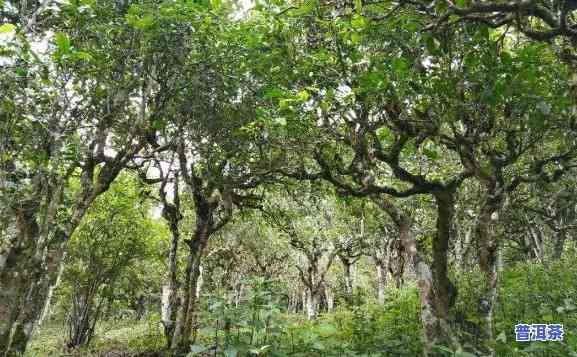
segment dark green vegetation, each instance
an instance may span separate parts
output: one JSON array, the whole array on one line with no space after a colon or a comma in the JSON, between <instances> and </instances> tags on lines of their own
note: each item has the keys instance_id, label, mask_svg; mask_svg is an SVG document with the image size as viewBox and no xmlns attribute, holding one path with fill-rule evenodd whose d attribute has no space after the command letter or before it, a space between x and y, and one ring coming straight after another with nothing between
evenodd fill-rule
<instances>
[{"instance_id":1,"label":"dark green vegetation","mask_svg":"<svg viewBox=\"0 0 577 357\"><path fill-rule=\"evenodd\" d=\"M492 2L462 1L294 1L234 2L220 1L0 0L0 357L47 356L577 356L577 267L577 126L576 7L572 0ZM566 334L561 342L515 342L514 324L562 323Z\"/></svg>"}]
</instances>

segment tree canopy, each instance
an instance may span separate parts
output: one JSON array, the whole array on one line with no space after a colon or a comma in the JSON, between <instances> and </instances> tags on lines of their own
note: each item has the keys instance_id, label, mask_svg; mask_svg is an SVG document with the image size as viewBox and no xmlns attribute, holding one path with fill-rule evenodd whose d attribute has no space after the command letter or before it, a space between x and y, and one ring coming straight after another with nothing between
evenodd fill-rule
<instances>
[{"instance_id":1,"label":"tree canopy","mask_svg":"<svg viewBox=\"0 0 577 357\"><path fill-rule=\"evenodd\" d=\"M107 345L115 325L146 332L119 345L130 355L213 356L444 356L577 355L575 292L577 125L576 28L573 1L331 1L189 1L0 0L0 356L90 355L92 348L112 357L116 350Z\"/></svg>"}]
</instances>

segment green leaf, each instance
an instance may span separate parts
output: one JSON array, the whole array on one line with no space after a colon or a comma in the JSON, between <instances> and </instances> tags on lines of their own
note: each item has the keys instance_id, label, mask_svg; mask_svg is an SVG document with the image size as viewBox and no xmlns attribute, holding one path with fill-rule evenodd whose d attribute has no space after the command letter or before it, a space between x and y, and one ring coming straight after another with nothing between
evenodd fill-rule
<instances>
[{"instance_id":1,"label":"green leaf","mask_svg":"<svg viewBox=\"0 0 577 357\"><path fill-rule=\"evenodd\" d=\"M426 33L425 38L425 45L428 52L433 55L440 55L440 48L438 40L433 37L432 35Z\"/></svg>"},{"instance_id":2,"label":"green leaf","mask_svg":"<svg viewBox=\"0 0 577 357\"><path fill-rule=\"evenodd\" d=\"M271 88L265 91L264 98L269 99L273 99L282 97L284 94L283 90L282 90L278 88Z\"/></svg>"},{"instance_id":3,"label":"green leaf","mask_svg":"<svg viewBox=\"0 0 577 357\"><path fill-rule=\"evenodd\" d=\"M315 341L313 344L313 349L318 350L324 350L325 348L325 346L319 341Z\"/></svg>"},{"instance_id":4,"label":"green leaf","mask_svg":"<svg viewBox=\"0 0 577 357\"><path fill-rule=\"evenodd\" d=\"M74 54L74 55L77 59L85 61L89 61L93 59L93 57L90 53L81 51L79 51Z\"/></svg>"},{"instance_id":5,"label":"green leaf","mask_svg":"<svg viewBox=\"0 0 577 357\"><path fill-rule=\"evenodd\" d=\"M307 15L313 12L317 5L317 4L316 0L308 0L310 1L305 1L304 4L294 11L294 15L298 16L302 16Z\"/></svg>"},{"instance_id":6,"label":"green leaf","mask_svg":"<svg viewBox=\"0 0 577 357\"><path fill-rule=\"evenodd\" d=\"M510 52L506 50L502 50L500 54L501 54L501 60L503 64L508 65L506 66L512 65L513 61L513 59Z\"/></svg>"},{"instance_id":7,"label":"green leaf","mask_svg":"<svg viewBox=\"0 0 577 357\"><path fill-rule=\"evenodd\" d=\"M362 0L355 0L355 10L357 14L361 15L362 11Z\"/></svg>"},{"instance_id":8,"label":"green leaf","mask_svg":"<svg viewBox=\"0 0 577 357\"><path fill-rule=\"evenodd\" d=\"M56 33L54 39L56 45L58 49L58 51L64 54L69 53L71 48L71 44L70 40L66 34L62 33Z\"/></svg>"},{"instance_id":9,"label":"green leaf","mask_svg":"<svg viewBox=\"0 0 577 357\"><path fill-rule=\"evenodd\" d=\"M221 6L222 2L221 0L212 0L210 1L211 7L215 10L219 10Z\"/></svg>"},{"instance_id":10,"label":"green leaf","mask_svg":"<svg viewBox=\"0 0 577 357\"><path fill-rule=\"evenodd\" d=\"M356 14L355 14L352 19L351 24L354 29L362 29L366 27L367 23L365 19L362 15Z\"/></svg>"},{"instance_id":11,"label":"green leaf","mask_svg":"<svg viewBox=\"0 0 577 357\"><path fill-rule=\"evenodd\" d=\"M144 15L140 18L140 10L135 6L131 6L131 7L127 15L126 14L127 23L133 27L140 30L146 30L153 26L155 22L154 17L149 14Z\"/></svg>"},{"instance_id":12,"label":"green leaf","mask_svg":"<svg viewBox=\"0 0 577 357\"><path fill-rule=\"evenodd\" d=\"M16 28L15 24L7 23L5 24L0 25L0 33L7 33L14 32Z\"/></svg>"},{"instance_id":13,"label":"green leaf","mask_svg":"<svg viewBox=\"0 0 577 357\"><path fill-rule=\"evenodd\" d=\"M27 76L28 73L26 69L22 67L16 67L15 69L15 73L19 76L23 77Z\"/></svg>"},{"instance_id":14,"label":"green leaf","mask_svg":"<svg viewBox=\"0 0 577 357\"><path fill-rule=\"evenodd\" d=\"M438 159L439 158L439 154L436 150L425 148L423 148L423 154L429 159L434 161Z\"/></svg>"},{"instance_id":15,"label":"green leaf","mask_svg":"<svg viewBox=\"0 0 577 357\"><path fill-rule=\"evenodd\" d=\"M548 314L546 314L542 316L542 321L545 322L552 322L556 319L552 316L554 315Z\"/></svg>"},{"instance_id":16,"label":"green leaf","mask_svg":"<svg viewBox=\"0 0 577 357\"><path fill-rule=\"evenodd\" d=\"M155 119L157 120L153 120L151 125L152 125L153 128L157 130L162 130L165 126L165 122L160 119Z\"/></svg>"},{"instance_id":17,"label":"green leaf","mask_svg":"<svg viewBox=\"0 0 577 357\"><path fill-rule=\"evenodd\" d=\"M393 136L390 129L386 127L382 127L376 130L377 137L380 139L378 140L384 141L389 140L393 138Z\"/></svg>"},{"instance_id":18,"label":"green leaf","mask_svg":"<svg viewBox=\"0 0 577 357\"><path fill-rule=\"evenodd\" d=\"M265 345L259 348L259 353L266 353L268 351L273 347L269 345Z\"/></svg>"},{"instance_id":19,"label":"green leaf","mask_svg":"<svg viewBox=\"0 0 577 357\"><path fill-rule=\"evenodd\" d=\"M358 33L354 32L351 35L351 42L355 45L357 45L361 43L362 36Z\"/></svg>"},{"instance_id":20,"label":"green leaf","mask_svg":"<svg viewBox=\"0 0 577 357\"><path fill-rule=\"evenodd\" d=\"M408 64L407 60L402 57L398 57L400 58L395 58L392 62L392 68L395 73L399 76L403 76L406 75L410 67L409 62Z\"/></svg>"},{"instance_id":21,"label":"green leaf","mask_svg":"<svg viewBox=\"0 0 577 357\"><path fill-rule=\"evenodd\" d=\"M453 350L445 346L441 345L435 345L434 348L435 349L442 352L447 352L453 354Z\"/></svg>"},{"instance_id":22,"label":"green leaf","mask_svg":"<svg viewBox=\"0 0 577 357\"><path fill-rule=\"evenodd\" d=\"M291 103L292 105L293 101L292 99L281 99L279 102L279 109L282 110L286 110L291 108Z\"/></svg>"},{"instance_id":23,"label":"green leaf","mask_svg":"<svg viewBox=\"0 0 577 357\"><path fill-rule=\"evenodd\" d=\"M310 95L307 90L301 90L297 95L297 97L300 101L305 102L310 98Z\"/></svg>"}]
</instances>

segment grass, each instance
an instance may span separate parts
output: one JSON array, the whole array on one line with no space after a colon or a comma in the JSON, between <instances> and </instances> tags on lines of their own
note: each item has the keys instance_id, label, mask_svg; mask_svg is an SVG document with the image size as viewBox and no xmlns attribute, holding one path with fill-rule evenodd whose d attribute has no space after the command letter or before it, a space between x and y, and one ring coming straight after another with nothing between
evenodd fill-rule
<instances>
[{"instance_id":1,"label":"grass","mask_svg":"<svg viewBox=\"0 0 577 357\"><path fill-rule=\"evenodd\" d=\"M28 348L25 357L58 357L69 356L97 357L162 356L158 352L164 348L164 339L160 326L151 319L139 321L104 321L97 326L97 330L90 346L71 352L65 350L65 326L61 323L52 323L42 326L35 335Z\"/></svg>"}]
</instances>

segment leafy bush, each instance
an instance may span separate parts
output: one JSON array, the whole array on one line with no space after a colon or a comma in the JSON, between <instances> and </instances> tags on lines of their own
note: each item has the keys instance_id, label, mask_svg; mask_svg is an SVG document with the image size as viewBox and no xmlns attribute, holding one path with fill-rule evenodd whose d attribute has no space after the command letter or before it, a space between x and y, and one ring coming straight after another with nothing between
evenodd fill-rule
<instances>
[{"instance_id":1,"label":"leafy bush","mask_svg":"<svg viewBox=\"0 0 577 357\"><path fill-rule=\"evenodd\" d=\"M562 260L545 264L530 263L519 263L504 270L500 277L499 301L495 311L494 321L496 340L494 346L498 356L577 356L577 337L575 333L577 326L577 288L574 283L577 279L577 267L569 261ZM479 336L474 334L479 328L478 298L483 283L480 272L472 272L461 276L459 283L459 296L455 310L461 315L460 334L470 343L481 349ZM563 323L565 334L563 342L515 342L514 325L521 323Z\"/></svg>"}]
</instances>

